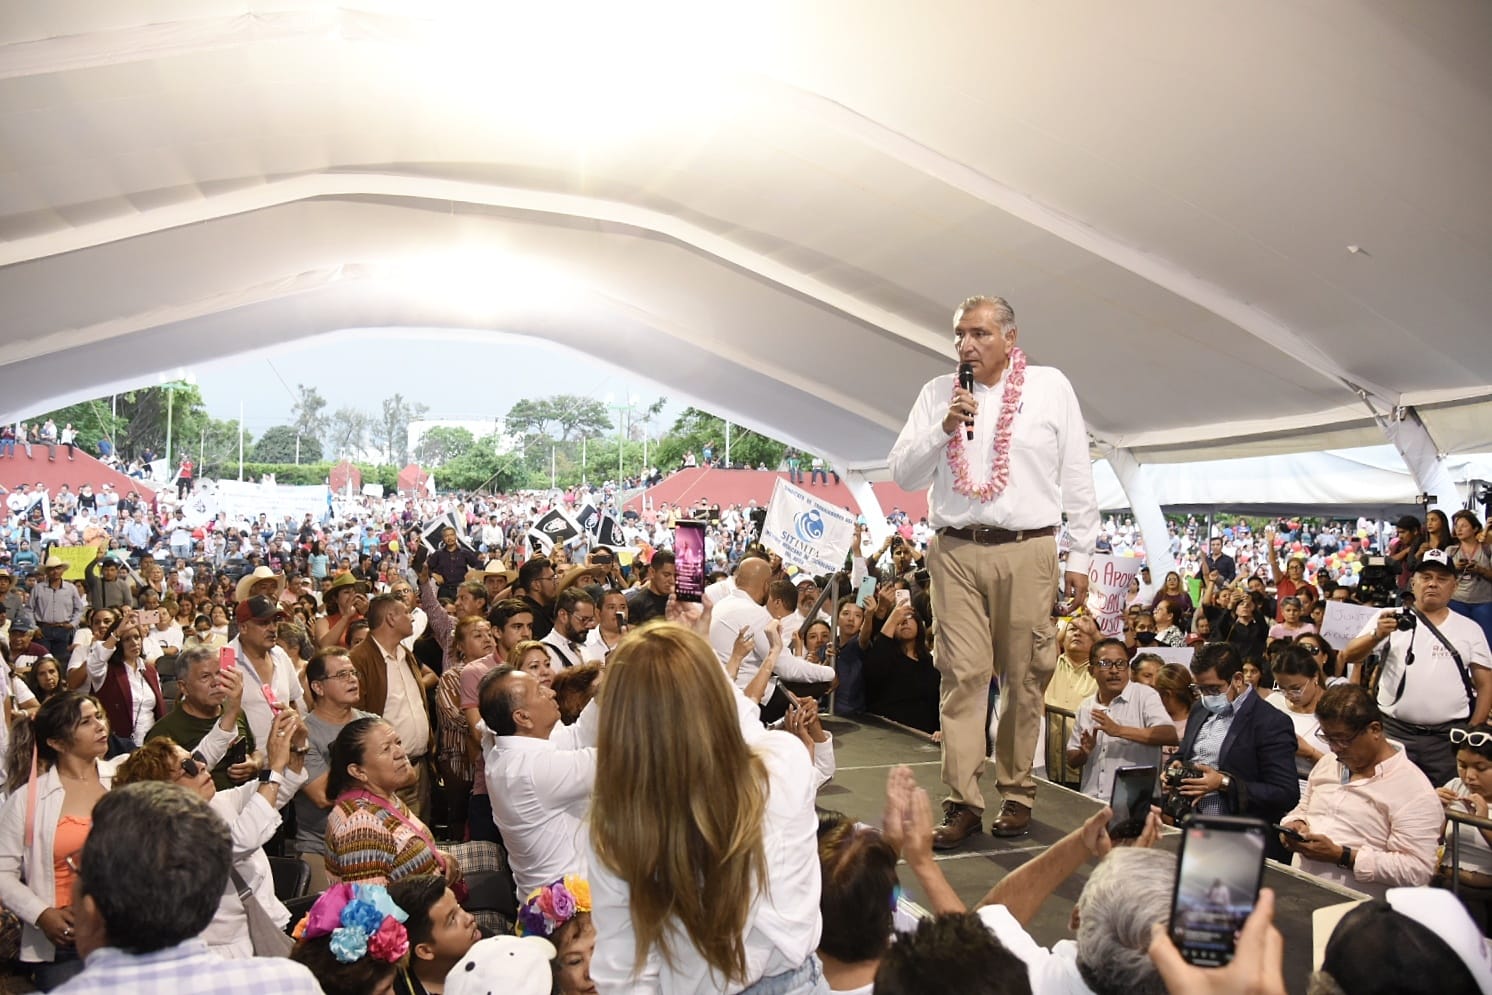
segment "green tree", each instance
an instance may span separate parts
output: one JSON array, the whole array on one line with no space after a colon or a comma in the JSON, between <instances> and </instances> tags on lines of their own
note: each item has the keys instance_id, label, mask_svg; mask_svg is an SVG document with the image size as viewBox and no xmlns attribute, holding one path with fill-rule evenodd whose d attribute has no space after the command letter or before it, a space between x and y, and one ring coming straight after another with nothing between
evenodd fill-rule
<instances>
[{"instance_id":1,"label":"green tree","mask_svg":"<svg viewBox=\"0 0 1492 995\"><path fill-rule=\"evenodd\" d=\"M198 445L202 465L200 471L203 476L218 477L236 477L239 453L239 424L237 420L221 420L208 418L200 431ZM253 440L251 435L245 431L243 440L245 460L253 455Z\"/></svg>"},{"instance_id":2,"label":"green tree","mask_svg":"<svg viewBox=\"0 0 1492 995\"><path fill-rule=\"evenodd\" d=\"M685 409L675 422L670 432L658 442L656 458L650 454L650 461L661 468L672 468L681 464L685 453L691 451L698 457L706 445L711 445L719 459L724 459L725 421L714 415L691 407ZM787 444L731 423L731 458L734 463L754 467L760 463L774 470L781 463Z\"/></svg>"},{"instance_id":3,"label":"green tree","mask_svg":"<svg viewBox=\"0 0 1492 995\"><path fill-rule=\"evenodd\" d=\"M291 424L269 428L253 447L253 460L259 463L280 463L293 464L297 462L297 428ZM316 438L301 436L299 448L300 464L315 463L322 459L321 444Z\"/></svg>"},{"instance_id":4,"label":"green tree","mask_svg":"<svg viewBox=\"0 0 1492 995\"><path fill-rule=\"evenodd\" d=\"M372 419L365 413L347 405L336 410L328 419L328 436L331 454L337 459L360 455L367 442Z\"/></svg>"},{"instance_id":5,"label":"green tree","mask_svg":"<svg viewBox=\"0 0 1492 995\"><path fill-rule=\"evenodd\" d=\"M302 458L305 459L305 444L308 439L317 441L318 446L328 426L328 418L324 411L327 403L316 387L297 384L298 396L292 408L293 426L302 436Z\"/></svg>"},{"instance_id":6,"label":"green tree","mask_svg":"<svg viewBox=\"0 0 1492 995\"><path fill-rule=\"evenodd\" d=\"M188 449L195 453L199 439L209 420L199 389L194 384L174 383L169 393L162 387L150 387L72 405L40 416L36 419L39 424L51 416L61 430L70 421L79 432L79 444L85 452L96 453L98 438L111 437L121 456L134 457L149 449L164 456L169 412L173 456ZM117 407L117 418L110 410Z\"/></svg>"},{"instance_id":7,"label":"green tree","mask_svg":"<svg viewBox=\"0 0 1492 995\"><path fill-rule=\"evenodd\" d=\"M434 426L423 433L416 447L414 455L416 462L426 466L438 466L459 458L475 446L477 440L469 430L461 427Z\"/></svg>"},{"instance_id":8,"label":"green tree","mask_svg":"<svg viewBox=\"0 0 1492 995\"><path fill-rule=\"evenodd\" d=\"M407 401L399 392L382 401L381 417L373 419L370 428L370 437L372 444L382 449L388 462L401 467L409 461L408 440L408 423L422 417L429 410L426 405Z\"/></svg>"},{"instance_id":9,"label":"green tree","mask_svg":"<svg viewBox=\"0 0 1492 995\"><path fill-rule=\"evenodd\" d=\"M510 492L528 485L527 475L521 458L515 453L498 453L498 436L490 435L475 441L460 454L441 466L436 476L438 486L442 488L469 490L482 489L498 492Z\"/></svg>"},{"instance_id":10,"label":"green tree","mask_svg":"<svg viewBox=\"0 0 1492 995\"><path fill-rule=\"evenodd\" d=\"M605 405L598 400L574 395L556 395L546 398L520 400L511 407L505 419L505 427L508 432L524 436L533 435L564 442L583 437L592 437L612 430L612 424Z\"/></svg>"}]
</instances>

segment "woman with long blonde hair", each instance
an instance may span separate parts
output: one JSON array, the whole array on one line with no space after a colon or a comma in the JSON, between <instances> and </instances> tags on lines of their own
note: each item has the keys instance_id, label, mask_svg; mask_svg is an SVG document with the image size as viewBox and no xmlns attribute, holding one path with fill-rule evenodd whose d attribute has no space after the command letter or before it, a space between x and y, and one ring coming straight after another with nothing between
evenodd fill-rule
<instances>
[{"instance_id":1,"label":"woman with long blonde hair","mask_svg":"<svg viewBox=\"0 0 1492 995\"><path fill-rule=\"evenodd\" d=\"M815 953L821 931L820 874L816 856L815 776L809 753L796 735L762 729L758 708L733 687L707 641L678 625L657 622L627 634L611 655L600 696L595 787L590 813L589 864L597 939L590 974L601 991L639 990L725 993L767 991L784 995L828 992Z\"/></svg>"}]
</instances>

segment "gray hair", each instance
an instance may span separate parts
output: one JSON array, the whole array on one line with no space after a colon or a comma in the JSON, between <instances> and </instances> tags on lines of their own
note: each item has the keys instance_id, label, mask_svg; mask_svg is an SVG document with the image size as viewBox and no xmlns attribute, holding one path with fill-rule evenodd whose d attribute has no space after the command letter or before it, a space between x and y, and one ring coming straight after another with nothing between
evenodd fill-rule
<instances>
[{"instance_id":1,"label":"gray hair","mask_svg":"<svg viewBox=\"0 0 1492 995\"><path fill-rule=\"evenodd\" d=\"M181 651L176 672L179 675L184 676L189 673L192 666L206 662L210 662L216 667L218 662L219 651L211 646L198 644Z\"/></svg>"},{"instance_id":2,"label":"gray hair","mask_svg":"<svg viewBox=\"0 0 1492 995\"><path fill-rule=\"evenodd\" d=\"M1009 333L1016 325L1013 309L1005 299L997 296L976 295L967 298L958 306L953 317L955 328L965 313L977 307L991 308L994 317L1002 333Z\"/></svg>"},{"instance_id":3,"label":"gray hair","mask_svg":"<svg viewBox=\"0 0 1492 995\"><path fill-rule=\"evenodd\" d=\"M84 846L76 897L86 894L97 904L110 944L133 954L148 953L170 947L200 934L216 915L230 872L232 852L229 828L202 799L179 785L146 780L105 792L92 811L92 829Z\"/></svg>"},{"instance_id":4,"label":"gray hair","mask_svg":"<svg viewBox=\"0 0 1492 995\"><path fill-rule=\"evenodd\" d=\"M1115 848L1091 874L1077 901L1080 919L1077 935L1077 961L1082 978L1096 995L1165 995L1166 987L1148 953L1154 924L1168 919L1177 859L1169 852L1135 847Z\"/></svg>"}]
</instances>

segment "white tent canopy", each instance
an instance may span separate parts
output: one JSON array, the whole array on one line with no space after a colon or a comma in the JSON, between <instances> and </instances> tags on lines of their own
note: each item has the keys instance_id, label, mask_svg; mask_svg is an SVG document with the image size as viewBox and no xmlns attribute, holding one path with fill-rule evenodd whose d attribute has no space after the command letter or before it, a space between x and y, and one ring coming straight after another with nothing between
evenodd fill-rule
<instances>
[{"instance_id":1,"label":"white tent canopy","mask_svg":"<svg viewBox=\"0 0 1492 995\"><path fill-rule=\"evenodd\" d=\"M1168 509L1273 511L1379 517L1413 510L1421 501L1417 482L1390 445L1346 450L1176 464L1147 465L1141 468L1153 493L1163 495L1162 504ZM1465 503L1471 480L1492 481L1492 458L1485 456L1449 460L1451 473L1458 485L1457 494L1435 495L1440 503L1454 505ZM1108 511L1131 508L1131 500L1107 461L1095 462L1095 482L1101 509Z\"/></svg>"},{"instance_id":2,"label":"white tent canopy","mask_svg":"<svg viewBox=\"0 0 1492 995\"><path fill-rule=\"evenodd\" d=\"M0 1L0 418L14 418L204 360L343 328L450 328L544 337L650 377L674 393L870 473L883 461L920 383L951 366L950 311L969 292L1000 293L1013 302L1033 361L1061 366L1077 386L1097 449L1149 463L1378 444L1401 413L1422 460L1492 446L1492 352L1485 347L1492 296L1492 69L1486 56L1492 8L1481 0L1264 2L1241 8L1156 2L1066 5L954 0L932 6L835 0L740 5L657 3L502 4L476 0L119 0Z\"/></svg>"}]
</instances>

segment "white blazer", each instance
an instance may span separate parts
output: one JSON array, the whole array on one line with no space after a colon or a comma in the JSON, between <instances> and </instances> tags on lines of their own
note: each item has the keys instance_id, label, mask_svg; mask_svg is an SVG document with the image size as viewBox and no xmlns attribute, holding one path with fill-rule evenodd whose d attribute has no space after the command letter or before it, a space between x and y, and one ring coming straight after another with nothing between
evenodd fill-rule
<instances>
[{"instance_id":1,"label":"white blazer","mask_svg":"<svg viewBox=\"0 0 1492 995\"><path fill-rule=\"evenodd\" d=\"M20 960L27 962L52 962L55 958L55 949L35 922L55 901L53 854L56 827L60 818L65 792L55 767L37 777L37 794L34 815L34 836L30 848L24 846L28 787L22 784L5 802L0 811L0 903L15 912L23 924ZM98 772L105 791L111 787L115 771L125 758L97 761Z\"/></svg>"}]
</instances>

